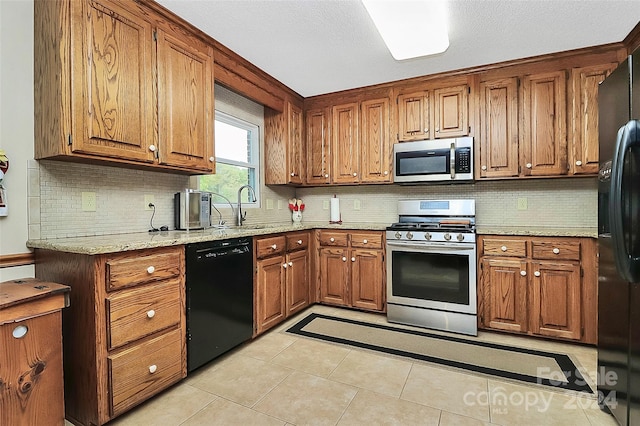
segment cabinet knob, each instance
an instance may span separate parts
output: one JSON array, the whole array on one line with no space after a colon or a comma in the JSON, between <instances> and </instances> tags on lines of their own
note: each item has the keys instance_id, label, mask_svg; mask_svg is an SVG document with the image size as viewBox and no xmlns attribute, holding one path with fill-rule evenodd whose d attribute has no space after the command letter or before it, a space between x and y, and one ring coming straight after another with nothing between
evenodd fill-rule
<instances>
[{"instance_id":1,"label":"cabinet knob","mask_svg":"<svg viewBox=\"0 0 640 426\"><path fill-rule=\"evenodd\" d=\"M148 311L147 312L147 317L149 318L153 318L155 315L155 310L150 310Z\"/></svg>"},{"instance_id":2,"label":"cabinet knob","mask_svg":"<svg viewBox=\"0 0 640 426\"><path fill-rule=\"evenodd\" d=\"M294 177L295 175L294 171L293 173L292 171L290 174L291 177Z\"/></svg>"},{"instance_id":3,"label":"cabinet knob","mask_svg":"<svg viewBox=\"0 0 640 426\"><path fill-rule=\"evenodd\" d=\"M325 178L329 178L329 175L327 174L324 175Z\"/></svg>"},{"instance_id":4,"label":"cabinet knob","mask_svg":"<svg viewBox=\"0 0 640 426\"><path fill-rule=\"evenodd\" d=\"M293 266L293 262L289 261L291 262L288 262L288 266L291 267Z\"/></svg>"},{"instance_id":5,"label":"cabinet knob","mask_svg":"<svg viewBox=\"0 0 640 426\"><path fill-rule=\"evenodd\" d=\"M215 162L215 157L211 156L210 158L209 156L209 161L211 162Z\"/></svg>"},{"instance_id":6,"label":"cabinet knob","mask_svg":"<svg viewBox=\"0 0 640 426\"><path fill-rule=\"evenodd\" d=\"M501 245L501 249L504 253L505 252L507 251L507 247L503 245L502 247Z\"/></svg>"},{"instance_id":7,"label":"cabinet knob","mask_svg":"<svg viewBox=\"0 0 640 426\"><path fill-rule=\"evenodd\" d=\"M437 133L439 133L439 128L436 128L435 131Z\"/></svg>"},{"instance_id":8,"label":"cabinet knob","mask_svg":"<svg viewBox=\"0 0 640 426\"><path fill-rule=\"evenodd\" d=\"M300 245L304 242L301 240L297 240L297 244Z\"/></svg>"},{"instance_id":9,"label":"cabinet knob","mask_svg":"<svg viewBox=\"0 0 640 426\"><path fill-rule=\"evenodd\" d=\"M286 269L288 266L288 265L286 262L281 266Z\"/></svg>"},{"instance_id":10,"label":"cabinet knob","mask_svg":"<svg viewBox=\"0 0 640 426\"><path fill-rule=\"evenodd\" d=\"M277 246L278 245L275 244L271 245L271 248L274 250L278 249L277 248Z\"/></svg>"},{"instance_id":11,"label":"cabinet knob","mask_svg":"<svg viewBox=\"0 0 640 426\"><path fill-rule=\"evenodd\" d=\"M582 161L579 160L575 162L575 165L578 166L582 166Z\"/></svg>"},{"instance_id":12,"label":"cabinet knob","mask_svg":"<svg viewBox=\"0 0 640 426\"><path fill-rule=\"evenodd\" d=\"M367 244L368 242L367 238L366 240L365 238L363 241L363 244Z\"/></svg>"},{"instance_id":13,"label":"cabinet knob","mask_svg":"<svg viewBox=\"0 0 640 426\"><path fill-rule=\"evenodd\" d=\"M157 370L157 365L154 364L154 365L149 366L149 372L152 374L156 372Z\"/></svg>"},{"instance_id":14,"label":"cabinet knob","mask_svg":"<svg viewBox=\"0 0 640 426\"><path fill-rule=\"evenodd\" d=\"M482 165L481 168L482 171L486 171L487 170L487 166L486 165Z\"/></svg>"},{"instance_id":15,"label":"cabinet knob","mask_svg":"<svg viewBox=\"0 0 640 426\"><path fill-rule=\"evenodd\" d=\"M149 266L147 269L148 274L150 274L154 273L155 269L155 267L153 266Z\"/></svg>"},{"instance_id":16,"label":"cabinet knob","mask_svg":"<svg viewBox=\"0 0 640 426\"><path fill-rule=\"evenodd\" d=\"M150 150L148 151L155 152L157 148L156 147L155 145L150 145L148 149Z\"/></svg>"},{"instance_id":17,"label":"cabinet knob","mask_svg":"<svg viewBox=\"0 0 640 426\"><path fill-rule=\"evenodd\" d=\"M538 271L535 271L534 274L537 278L538 277L542 274Z\"/></svg>"},{"instance_id":18,"label":"cabinet knob","mask_svg":"<svg viewBox=\"0 0 640 426\"><path fill-rule=\"evenodd\" d=\"M560 252L561 251L557 248L553 248L552 252L555 254L559 254Z\"/></svg>"},{"instance_id":19,"label":"cabinet knob","mask_svg":"<svg viewBox=\"0 0 640 426\"><path fill-rule=\"evenodd\" d=\"M351 260L353 262L355 262L356 258L354 257L352 257Z\"/></svg>"},{"instance_id":20,"label":"cabinet knob","mask_svg":"<svg viewBox=\"0 0 640 426\"><path fill-rule=\"evenodd\" d=\"M530 169L532 168L532 164L531 163L527 163L526 166L526 168Z\"/></svg>"},{"instance_id":21,"label":"cabinet knob","mask_svg":"<svg viewBox=\"0 0 640 426\"><path fill-rule=\"evenodd\" d=\"M330 242L335 242L335 238L333 237L331 237L330 240Z\"/></svg>"},{"instance_id":22,"label":"cabinet knob","mask_svg":"<svg viewBox=\"0 0 640 426\"><path fill-rule=\"evenodd\" d=\"M347 258L346 257L342 257L342 261L345 262L346 262Z\"/></svg>"},{"instance_id":23,"label":"cabinet knob","mask_svg":"<svg viewBox=\"0 0 640 426\"><path fill-rule=\"evenodd\" d=\"M357 177L357 173L355 171L353 174L354 177Z\"/></svg>"},{"instance_id":24,"label":"cabinet knob","mask_svg":"<svg viewBox=\"0 0 640 426\"><path fill-rule=\"evenodd\" d=\"M383 173L385 176L389 174L389 173L386 169Z\"/></svg>"},{"instance_id":25,"label":"cabinet knob","mask_svg":"<svg viewBox=\"0 0 640 426\"><path fill-rule=\"evenodd\" d=\"M428 133L429 131L428 127L427 129L426 127L424 130L424 133Z\"/></svg>"},{"instance_id":26,"label":"cabinet knob","mask_svg":"<svg viewBox=\"0 0 640 426\"><path fill-rule=\"evenodd\" d=\"M521 276L525 276L527 275L526 271L522 270L521 269L520 274Z\"/></svg>"}]
</instances>

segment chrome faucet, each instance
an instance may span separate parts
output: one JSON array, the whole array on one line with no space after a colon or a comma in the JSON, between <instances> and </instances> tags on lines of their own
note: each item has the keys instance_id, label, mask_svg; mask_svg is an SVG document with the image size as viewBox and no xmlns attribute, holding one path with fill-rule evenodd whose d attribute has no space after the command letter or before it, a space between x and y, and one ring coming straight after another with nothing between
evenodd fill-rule
<instances>
[{"instance_id":1,"label":"chrome faucet","mask_svg":"<svg viewBox=\"0 0 640 426\"><path fill-rule=\"evenodd\" d=\"M227 201L231 208L232 216L235 212L235 209L230 200L226 197L221 194L213 192L211 192L211 195L214 195L219 197L222 198ZM212 201L211 206L214 210L215 209L219 216L218 227L222 227L225 225L225 221L223 220L221 212L216 208L213 202Z\"/></svg>"},{"instance_id":2,"label":"chrome faucet","mask_svg":"<svg viewBox=\"0 0 640 426\"><path fill-rule=\"evenodd\" d=\"M236 211L237 217L237 225L242 227L242 222L246 220L246 211L243 215L241 208L241 193L244 188L248 188L248 190L252 197L253 197L252 202L256 202L257 201L254 189L249 185L244 185L239 188L237 195L237 213Z\"/></svg>"}]
</instances>

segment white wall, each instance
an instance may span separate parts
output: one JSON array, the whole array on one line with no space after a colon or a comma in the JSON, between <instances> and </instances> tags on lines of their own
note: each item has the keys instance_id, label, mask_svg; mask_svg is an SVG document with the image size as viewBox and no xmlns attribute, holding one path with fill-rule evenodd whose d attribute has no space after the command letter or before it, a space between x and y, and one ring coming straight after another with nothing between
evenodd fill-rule
<instances>
[{"instance_id":1,"label":"white wall","mask_svg":"<svg viewBox=\"0 0 640 426\"><path fill-rule=\"evenodd\" d=\"M33 161L34 153L34 130L33 73L33 0L0 0L0 148L4 150L9 158L9 168L3 183L6 190L9 213L7 217L0 217L0 255L15 254L29 252L25 244L28 237L28 208L27 204L28 194L28 162ZM0 268L0 282L15 278L33 276L33 265L24 267Z\"/></svg>"}]
</instances>

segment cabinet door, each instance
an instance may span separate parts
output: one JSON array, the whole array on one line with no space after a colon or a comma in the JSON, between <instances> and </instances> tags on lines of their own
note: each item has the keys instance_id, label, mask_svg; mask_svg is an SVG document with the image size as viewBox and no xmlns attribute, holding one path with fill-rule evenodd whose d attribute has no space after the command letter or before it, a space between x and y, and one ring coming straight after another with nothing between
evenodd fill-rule
<instances>
[{"instance_id":1,"label":"cabinet door","mask_svg":"<svg viewBox=\"0 0 640 426\"><path fill-rule=\"evenodd\" d=\"M256 333L258 334L277 324L285 318L286 314L285 285L285 256L276 256L266 259L257 261L256 296L256 316L255 320L256 326Z\"/></svg>"},{"instance_id":2,"label":"cabinet door","mask_svg":"<svg viewBox=\"0 0 640 426\"><path fill-rule=\"evenodd\" d=\"M532 262L531 293L530 301L531 333L547 336L558 337L577 340L581 338L581 292L580 265L572 263L548 262Z\"/></svg>"},{"instance_id":3,"label":"cabinet door","mask_svg":"<svg viewBox=\"0 0 640 426\"><path fill-rule=\"evenodd\" d=\"M527 332L527 262L519 259L493 258L483 258L481 262L482 270L482 297L484 308L482 314L482 321L485 327L516 332Z\"/></svg>"},{"instance_id":4,"label":"cabinet door","mask_svg":"<svg viewBox=\"0 0 640 426\"><path fill-rule=\"evenodd\" d=\"M347 288L349 277L349 270L348 253L347 249L329 248L322 248L319 253L320 263L320 301L326 303L344 306L348 306L348 299Z\"/></svg>"},{"instance_id":5,"label":"cabinet door","mask_svg":"<svg viewBox=\"0 0 640 426\"><path fill-rule=\"evenodd\" d=\"M382 250L369 250L353 249L349 260L351 263L351 306L360 308L379 311L383 309L384 283L385 272L383 254Z\"/></svg>"},{"instance_id":6,"label":"cabinet door","mask_svg":"<svg viewBox=\"0 0 640 426\"><path fill-rule=\"evenodd\" d=\"M300 250L287 255L286 302L286 309L287 315L293 314L309 305L309 291L310 263L308 250Z\"/></svg>"},{"instance_id":7,"label":"cabinet door","mask_svg":"<svg viewBox=\"0 0 640 426\"><path fill-rule=\"evenodd\" d=\"M213 171L215 165L213 124L214 120L213 87L213 57L212 48L201 43L194 38L190 38L178 32L171 32L158 29L157 33L158 87L159 159L160 163L194 170Z\"/></svg>"},{"instance_id":8,"label":"cabinet door","mask_svg":"<svg viewBox=\"0 0 640 426\"><path fill-rule=\"evenodd\" d=\"M571 174L597 174L599 158L598 121L598 86L615 68L617 64L605 64L603 65L572 69L571 84L572 114L572 125L571 129L569 166Z\"/></svg>"},{"instance_id":9,"label":"cabinet door","mask_svg":"<svg viewBox=\"0 0 640 426\"><path fill-rule=\"evenodd\" d=\"M434 138L442 138L464 136L469 134L468 115L468 100L469 86L464 85L438 89L434 90L434 123L435 127Z\"/></svg>"},{"instance_id":10,"label":"cabinet door","mask_svg":"<svg viewBox=\"0 0 640 426\"><path fill-rule=\"evenodd\" d=\"M561 71L542 74L525 76L523 80L523 101L522 152L522 174L526 176L546 176L563 175L567 173L566 105L566 71Z\"/></svg>"},{"instance_id":11,"label":"cabinet door","mask_svg":"<svg viewBox=\"0 0 640 426\"><path fill-rule=\"evenodd\" d=\"M329 158L330 160L329 118L330 114L328 110L324 109L310 110L306 112L306 137L307 159L307 172L306 181L310 184L325 184L330 182L331 172Z\"/></svg>"},{"instance_id":12,"label":"cabinet door","mask_svg":"<svg viewBox=\"0 0 640 426\"><path fill-rule=\"evenodd\" d=\"M481 178L518 177L519 169L518 132L518 78L513 78L480 82L480 128L479 132L480 140L480 170L479 174Z\"/></svg>"},{"instance_id":13,"label":"cabinet door","mask_svg":"<svg viewBox=\"0 0 640 426\"><path fill-rule=\"evenodd\" d=\"M71 1L73 18L72 51L74 84L72 84L73 130L71 149L73 153L86 154L152 163L155 155L148 148L156 144L154 79L155 53L152 43L153 35L151 23L134 13L135 8L126 8L118 2L101 0L97 1Z\"/></svg>"},{"instance_id":14,"label":"cabinet door","mask_svg":"<svg viewBox=\"0 0 640 426\"><path fill-rule=\"evenodd\" d=\"M289 183L294 184L300 184L304 183L304 177L305 165L303 151L303 114L302 109L290 103L287 103L288 130L287 158L289 179Z\"/></svg>"},{"instance_id":15,"label":"cabinet door","mask_svg":"<svg viewBox=\"0 0 640 426\"><path fill-rule=\"evenodd\" d=\"M332 107L332 114L332 180L333 183L356 183L360 181L359 172L360 155L359 136L359 107L358 103L351 103Z\"/></svg>"},{"instance_id":16,"label":"cabinet door","mask_svg":"<svg viewBox=\"0 0 640 426\"><path fill-rule=\"evenodd\" d=\"M412 93L399 95L397 99L398 107L398 141L404 141L426 139L430 139L429 112L429 94L423 91Z\"/></svg>"},{"instance_id":17,"label":"cabinet door","mask_svg":"<svg viewBox=\"0 0 640 426\"><path fill-rule=\"evenodd\" d=\"M362 148L361 167L361 182L391 182L391 167L392 163L391 152L391 145L389 135L389 100L386 98L364 101L361 104L361 144Z\"/></svg>"}]
</instances>

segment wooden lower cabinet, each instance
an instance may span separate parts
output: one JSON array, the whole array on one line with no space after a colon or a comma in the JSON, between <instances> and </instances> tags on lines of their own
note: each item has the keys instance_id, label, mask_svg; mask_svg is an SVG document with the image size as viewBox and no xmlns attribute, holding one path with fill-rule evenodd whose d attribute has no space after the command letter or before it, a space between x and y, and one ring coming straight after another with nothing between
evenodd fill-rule
<instances>
[{"instance_id":1,"label":"wooden lower cabinet","mask_svg":"<svg viewBox=\"0 0 640 426\"><path fill-rule=\"evenodd\" d=\"M327 304L352 307L374 311L383 311L385 306L385 271L383 243L384 239L383 232L366 232L328 231L320 230L318 235L319 243L318 259L319 263L319 302ZM365 246L370 248L358 248Z\"/></svg>"},{"instance_id":2,"label":"wooden lower cabinet","mask_svg":"<svg viewBox=\"0 0 640 426\"><path fill-rule=\"evenodd\" d=\"M256 261L254 334L258 335L283 321L287 317L303 309L309 305L310 260L308 247L309 241L309 232L294 232L286 234L261 238L254 241Z\"/></svg>"},{"instance_id":3,"label":"wooden lower cabinet","mask_svg":"<svg viewBox=\"0 0 640 426\"><path fill-rule=\"evenodd\" d=\"M77 425L102 425L186 377L186 327L184 245L170 247L91 255L36 249L36 277L65 284L71 287L69 308L63 312L65 400L65 415L68 420Z\"/></svg>"},{"instance_id":4,"label":"wooden lower cabinet","mask_svg":"<svg viewBox=\"0 0 640 426\"><path fill-rule=\"evenodd\" d=\"M597 299L596 240L589 238L523 237L481 236L479 240L480 259L479 302L479 326L483 328L578 341L593 344L597 342Z\"/></svg>"}]
</instances>

